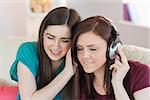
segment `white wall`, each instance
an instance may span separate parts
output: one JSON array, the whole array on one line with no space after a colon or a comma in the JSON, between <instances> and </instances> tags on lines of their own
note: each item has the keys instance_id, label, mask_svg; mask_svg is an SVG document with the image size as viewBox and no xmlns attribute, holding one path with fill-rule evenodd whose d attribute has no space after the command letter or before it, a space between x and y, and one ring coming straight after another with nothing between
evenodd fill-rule
<instances>
[{"instance_id":1,"label":"white wall","mask_svg":"<svg viewBox=\"0 0 150 100\"><path fill-rule=\"evenodd\" d=\"M150 28L148 27L146 27L132 23L128 22L120 21L118 24L118 28L121 40L122 40L123 44L129 44L143 47L148 48L150 49Z\"/></svg>"},{"instance_id":2,"label":"white wall","mask_svg":"<svg viewBox=\"0 0 150 100\"><path fill-rule=\"evenodd\" d=\"M122 19L123 17L122 8L123 10L122 5L122 0L53 0L53 6L52 6L53 8L62 5L58 2L63 1L61 2L66 1L67 1L66 5L71 8L72 8L76 9L81 15L83 19L84 18L91 16L98 15L103 15L111 19L115 22Z\"/></svg>"},{"instance_id":3,"label":"white wall","mask_svg":"<svg viewBox=\"0 0 150 100\"><path fill-rule=\"evenodd\" d=\"M36 19L34 14L33 17L31 12L29 12L28 4L29 0L0 0L0 36L4 35L7 36L11 36L15 35L20 36L32 36L37 37L37 33L38 31L39 25L43 17L40 16L36 16L38 17L42 17ZM113 22L115 25L120 19L121 21L123 17L122 8L122 0L81 0L52 0L52 9L59 6L67 6L75 9L80 13L82 18L85 18L91 16L98 15L102 15L107 17L114 21Z\"/></svg>"},{"instance_id":4,"label":"white wall","mask_svg":"<svg viewBox=\"0 0 150 100\"><path fill-rule=\"evenodd\" d=\"M14 35L24 35L28 34L25 32L27 31L26 29L27 25L26 27L26 22L27 18L26 20L27 15L26 4L26 0L0 0L0 36L5 35L5 36Z\"/></svg>"},{"instance_id":5,"label":"white wall","mask_svg":"<svg viewBox=\"0 0 150 100\"><path fill-rule=\"evenodd\" d=\"M84 19L85 18L91 16L98 15L102 15L107 17L111 19L115 22L122 19L123 18L122 7L122 1L120 0L82 0L82 4L81 2L76 2L78 3L75 2L73 6L81 12L81 16L82 14ZM80 6L77 6L78 4ZM77 5L75 5L76 3ZM116 13L117 12L119 13Z\"/></svg>"},{"instance_id":6,"label":"white wall","mask_svg":"<svg viewBox=\"0 0 150 100\"><path fill-rule=\"evenodd\" d=\"M27 0L0 0L0 79L10 81L8 82L13 83L9 76L9 70L12 63L15 58L17 50L17 48L19 45L21 43L26 40L29 40L26 38L27 32L27 10L26 6L27 4Z\"/></svg>"}]
</instances>

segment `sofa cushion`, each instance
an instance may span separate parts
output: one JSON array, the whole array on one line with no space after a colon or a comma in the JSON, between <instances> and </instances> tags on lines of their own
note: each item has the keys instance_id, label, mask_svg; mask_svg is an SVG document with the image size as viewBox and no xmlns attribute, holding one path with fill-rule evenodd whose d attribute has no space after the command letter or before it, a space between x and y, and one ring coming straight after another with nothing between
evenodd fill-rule
<instances>
[{"instance_id":1,"label":"sofa cushion","mask_svg":"<svg viewBox=\"0 0 150 100\"><path fill-rule=\"evenodd\" d=\"M16 96L17 96L18 89L17 85L0 85L0 100L16 100Z\"/></svg>"},{"instance_id":2,"label":"sofa cushion","mask_svg":"<svg viewBox=\"0 0 150 100\"><path fill-rule=\"evenodd\" d=\"M131 60L138 61L149 66L150 66L150 49L137 46L131 45L123 45L123 48L122 49L128 60Z\"/></svg>"}]
</instances>

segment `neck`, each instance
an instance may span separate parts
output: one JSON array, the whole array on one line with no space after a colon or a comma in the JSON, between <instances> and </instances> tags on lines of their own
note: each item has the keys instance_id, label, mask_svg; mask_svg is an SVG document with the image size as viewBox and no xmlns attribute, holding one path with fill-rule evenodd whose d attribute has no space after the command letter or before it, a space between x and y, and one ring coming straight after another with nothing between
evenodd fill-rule
<instances>
[{"instance_id":1,"label":"neck","mask_svg":"<svg viewBox=\"0 0 150 100\"><path fill-rule=\"evenodd\" d=\"M105 69L104 65L102 68L101 66L99 70L98 68L98 70L94 72L96 82L97 80L98 82L103 84L104 76L104 69L105 71L104 67Z\"/></svg>"},{"instance_id":2,"label":"neck","mask_svg":"<svg viewBox=\"0 0 150 100\"><path fill-rule=\"evenodd\" d=\"M94 79L93 85L96 92L101 95L106 95L105 86L104 87L103 82L95 80Z\"/></svg>"},{"instance_id":3,"label":"neck","mask_svg":"<svg viewBox=\"0 0 150 100\"><path fill-rule=\"evenodd\" d=\"M101 95L105 95L106 94L105 89L105 87L103 83L104 83L104 67L101 67L100 69L95 72L94 71L95 78L93 84L94 87L97 93Z\"/></svg>"},{"instance_id":4,"label":"neck","mask_svg":"<svg viewBox=\"0 0 150 100\"><path fill-rule=\"evenodd\" d=\"M62 58L61 60L55 61L51 61L52 65L52 69L55 71L60 65L62 61Z\"/></svg>"}]
</instances>

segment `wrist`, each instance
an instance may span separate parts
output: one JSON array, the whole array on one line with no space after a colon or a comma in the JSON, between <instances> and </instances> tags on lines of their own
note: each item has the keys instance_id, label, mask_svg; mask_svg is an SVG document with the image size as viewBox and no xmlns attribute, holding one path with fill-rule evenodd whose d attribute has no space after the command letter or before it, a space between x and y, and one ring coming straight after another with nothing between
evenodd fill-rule
<instances>
[{"instance_id":1,"label":"wrist","mask_svg":"<svg viewBox=\"0 0 150 100\"><path fill-rule=\"evenodd\" d=\"M113 82L112 80L112 86L116 88L120 88L123 87L123 81L117 81Z\"/></svg>"},{"instance_id":2,"label":"wrist","mask_svg":"<svg viewBox=\"0 0 150 100\"><path fill-rule=\"evenodd\" d=\"M68 70L68 69L65 68L62 72L67 76L71 77L75 74L73 72Z\"/></svg>"}]
</instances>

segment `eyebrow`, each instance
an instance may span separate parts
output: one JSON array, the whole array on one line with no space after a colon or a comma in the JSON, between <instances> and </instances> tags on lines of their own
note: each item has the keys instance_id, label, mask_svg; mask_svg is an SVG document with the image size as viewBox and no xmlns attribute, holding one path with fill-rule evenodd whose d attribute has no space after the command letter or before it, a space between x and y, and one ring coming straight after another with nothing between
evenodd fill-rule
<instances>
[{"instance_id":1,"label":"eyebrow","mask_svg":"<svg viewBox=\"0 0 150 100\"><path fill-rule=\"evenodd\" d=\"M88 45L85 47L91 47L96 45ZM81 45L77 44L78 47L83 47Z\"/></svg>"},{"instance_id":2,"label":"eyebrow","mask_svg":"<svg viewBox=\"0 0 150 100\"><path fill-rule=\"evenodd\" d=\"M46 35L51 35L49 36L55 37L55 36L49 33L46 33Z\"/></svg>"},{"instance_id":3,"label":"eyebrow","mask_svg":"<svg viewBox=\"0 0 150 100\"><path fill-rule=\"evenodd\" d=\"M71 39L71 37L63 37L60 39ZM49 33L46 33L46 35L51 35L49 36L55 37L55 36Z\"/></svg>"}]
</instances>

